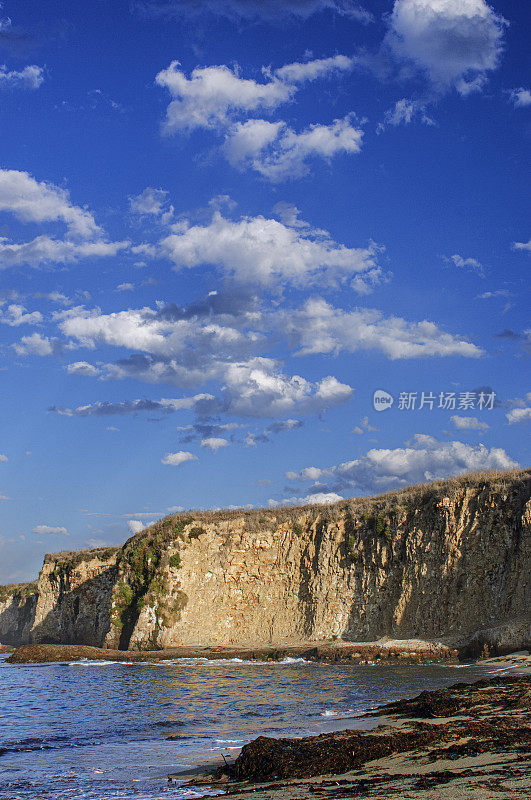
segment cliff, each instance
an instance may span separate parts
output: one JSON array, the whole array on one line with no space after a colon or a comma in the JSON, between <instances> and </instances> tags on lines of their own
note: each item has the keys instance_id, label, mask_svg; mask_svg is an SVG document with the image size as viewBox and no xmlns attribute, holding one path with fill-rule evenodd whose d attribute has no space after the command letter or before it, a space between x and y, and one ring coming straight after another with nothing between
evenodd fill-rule
<instances>
[{"instance_id":1,"label":"cliff","mask_svg":"<svg viewBox=\"0 0 531 800\"><path fill-rule=\"evenodd\" d=\"M109 648L146 650L176 646L278 644L336 640L366 642L385 637L438 639L468 652L480 652L485 644L496 653L530 645L531 557L531 471L465 476L375 497L347 500L333 505L246 511L197 512L169 516L129 539L123 547L47 555L34 593L27 590L25 598L13 591L0 607L0 640L10 644L37 643L83 644Z\"/></svg>"}]
</instances>

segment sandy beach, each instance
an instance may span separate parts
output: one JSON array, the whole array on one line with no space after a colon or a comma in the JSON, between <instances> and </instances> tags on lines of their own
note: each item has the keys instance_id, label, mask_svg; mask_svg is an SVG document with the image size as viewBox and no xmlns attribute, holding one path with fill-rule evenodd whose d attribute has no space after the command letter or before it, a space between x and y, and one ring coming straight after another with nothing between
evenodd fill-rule
<instances>
[{"instance_id":1,"label":"sandy beach","mask_svg":"<svg viewBox=\"0 0 531 800\"><path fill-rule=\"evenodd\" d=\"M192 779L191 785L208 783L235 800L244 800L251 795L259 800L302 800L309 797L342 799L357 796L372 798L400 798L501 800L528 796L531 789L531 679L529 675L531 659L527 653L518 653L505 658L488 660L495 666L509 670L512 674L479 681L473 684L456 684L448 689L424 692L415 698L390 704L360 719L360 726L375 725L368 730L349 730L296 740L260 737L244 747L234 763L218 768L214 778L205 775Z\"/></svg>"}]
</instances>

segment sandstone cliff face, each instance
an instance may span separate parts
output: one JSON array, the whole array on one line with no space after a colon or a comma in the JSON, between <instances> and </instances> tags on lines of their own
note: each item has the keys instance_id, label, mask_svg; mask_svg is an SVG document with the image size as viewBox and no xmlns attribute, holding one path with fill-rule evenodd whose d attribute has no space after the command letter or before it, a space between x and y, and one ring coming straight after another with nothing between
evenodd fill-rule
<instances>
[{"instance_id":1,"label":"sandstone cliff face","mask_svg":"<svg viewBox=\"0 0 531 800\"><path fill-rule=\"evenodd\" d=\"M35 612L37 601L37 586L36 582L32 584L17 584L1 587L0 600L0 643L8 645L17 645L23 642L28 642L35 617Z\"/></svg>"},{"instance_id":2,"label":"sandstone cliff face","mask_svg":"<svg viewBox=\"0 0 531 800\"><path fill-rule=\"evenodd\" d=\"M396 638L436 638L459 644L471 642L480 649L485 642L501 650L530 645L531 560L531 479L529 471L488 478L466 478L410 489L376 498L346 501L332 506L238 512L199 513L169 517L135 536L116 552L91 551L83 555L47 556L39 578L35 618L30 630L19 625L20 641L78 643L125 649L146 649L184 645L275 643L330 640L369 641L385 636Z\"/></svg>"}]
</instances>

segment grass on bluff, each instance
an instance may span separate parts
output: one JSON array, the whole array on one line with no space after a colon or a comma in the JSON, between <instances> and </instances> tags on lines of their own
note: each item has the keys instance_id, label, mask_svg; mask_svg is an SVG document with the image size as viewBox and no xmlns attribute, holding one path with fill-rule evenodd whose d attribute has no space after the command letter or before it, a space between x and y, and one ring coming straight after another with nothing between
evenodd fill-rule
<instances>
[{"instance_id":1,"label":"grass on bluff","mask_svg":"<svg viewBox=\"0 0 531 800\"><path fill-rule=\"evenodd\" d=\"M333 504L303 505L294 507L218 510L190 510L168 516L130 537L122 547L112 547L45 555L45 563L60 561L70 568L84 560L98 559L106 560L117 554L120 561L131 558L132 572L143 573L146 550L155 547L155 557L151 563L158 562L157 553L165 550L170 543L180 542L185 544L207 533L206 526L237 521L247 530L258 532L283 526L299 535L300 528L305 529L317 521L324 525L334 524L344 520L347 515L358 520L365 520L367 529L373 529L375 534L389 540L394 517L397 513L436 506L446 496L451 496L457 491L464 488L488 488L492 492L506 493L510 491L517 495L531 479L531 469L502 471L482 471L410 486L375 496L349 498ZM138 562L133 555L134 550L139 557Z\"/></svg>"},{"instance_id":2,"label":"grass on bluff","mask_svg":"<svg viewBox=\"0 0 531 800\"><path fill-rule=\"evenodd\" d=\"M24 600L37 592L37 581L32 582L10 584L4 585L0 585L0 602L3 602L11 597L18 596L20 600Z\"/></svg>"}]
</instances>

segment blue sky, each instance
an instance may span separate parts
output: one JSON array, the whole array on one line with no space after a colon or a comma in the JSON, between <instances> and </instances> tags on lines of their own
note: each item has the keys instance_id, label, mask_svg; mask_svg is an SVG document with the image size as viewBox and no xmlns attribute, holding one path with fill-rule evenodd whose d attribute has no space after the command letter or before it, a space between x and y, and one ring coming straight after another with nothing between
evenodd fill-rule
<instances>
[{"instance_id":1,"label":"blue sky","mask_svg":"<svg viewBox=\"0 0 531 800\"><path fill-rule=\"evenodd\" d=\"M0 351L2 432L0 446L0 580L19 581L37 574L44 552L122 542L130 533L178 508L242 506L324 501L372 493L470 470L527 466L530 416L528 286L530 245L528 152L530 139L529 10L527 3L475 0L263 0L145 0L137 2L6 2L0 3ZM374 409L374 391L386 391L394 401L384 412Z\"/></svg>"}]
</instances>

